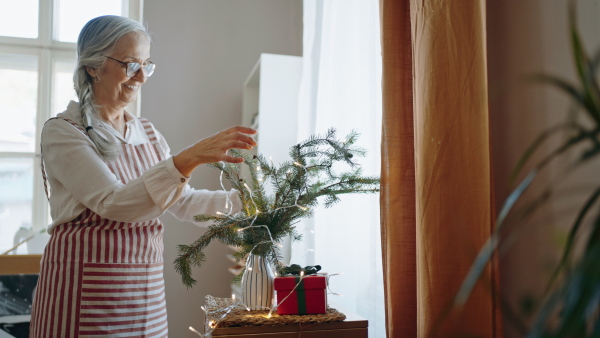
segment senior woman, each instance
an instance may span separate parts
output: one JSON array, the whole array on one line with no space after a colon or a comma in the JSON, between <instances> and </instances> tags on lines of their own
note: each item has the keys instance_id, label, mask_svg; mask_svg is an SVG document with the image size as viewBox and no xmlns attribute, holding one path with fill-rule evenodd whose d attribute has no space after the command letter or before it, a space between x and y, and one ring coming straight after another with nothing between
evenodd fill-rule
<instances>
[{"instance_id":1,"label":"senior woman","mask_svg":"<svg viewBox=\"0 0 600 338\"><path fill-rule=\"evenodd\" d=\"M77 41L78 63L73 77L79 102L70 102L66 111L47 121L42 131L43 174L47 185L53 222L49 229L51 236L43 256L38 286L34 297L30 331L31 337L71 337L86 336L117 337L143 336L166 337L168 333L163 281L163 226L158 217L168 210L180 219L193 221L193 215L215 212L227 202L232 203L234 211L242 206L235 192L194 190L187 183L193 170L201 164L220 161L239 163L243 159L227 155L229 148L250 149L257 143L248 135L256 132L251 128L236 126L199 141L173 156L164 138L148 120L136 117L125 111L126 105L135 100L140 87L153 74L155 66L150 59L150 36L139 22L119 16L103 16L90 20L82 30Z\"/></svg>"}]
</instances>

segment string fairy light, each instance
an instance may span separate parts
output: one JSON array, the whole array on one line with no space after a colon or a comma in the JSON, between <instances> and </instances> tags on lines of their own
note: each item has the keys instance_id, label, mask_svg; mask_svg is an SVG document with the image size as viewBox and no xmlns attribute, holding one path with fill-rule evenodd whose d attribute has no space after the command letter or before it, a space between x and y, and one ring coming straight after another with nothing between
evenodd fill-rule
<instances>
[{"instance_id":1,"label":"string fairy light","mask_svg":"<svg viewBox=\"0 0 600 338\"><path fill-rule=\"evenodd\" d=\"M340 273L328 274L325 275L327 279L327 284L326 282L328 293L329 294L331 294L335 296L343 297L343 295L338 293L336 293L332 291L331 290L329 286L330 286L329 279L330 277L335 276L343 275L343 273L341 271Z\"/></svg>"},{"instance_id":2,"label":"string fairy light","mask_svg":"<svg viewBox=\"0 0 600 338\"><path fill-rule=\"evenodd\" d=\"M256 164L257 179L259 182L263 182L264 180L264 175L261 167L259 163L257 166Z\"/></svg>"},{"instance_id":3,"label":"string fairy light","mask_svg":"<svg viewBox=\"0 0 600 338\"><path fill-rule=\"evenodd\" d=\"M272 237L271 233L267 225L251 225L246 227L237 229L238 232L240 232L253 228L261 228L261 227L266 229L270 239L270 242L275 242Z\"/></svg>"},{"instance_id":4,"label":"string fairy light","mask_svg":"<svg viewBox=\"0 0 600 338\"><path fill-rule=\"evenodd\" d=\"M226 196L225 208L226 210L229 209L229 213L231 213L233 206L233 204L230 199L229 194L226 190L223 181L223 175L224 171L222 170L221 169L220 176L220 184L222 189L226 192L225 196ZM221 162L221 163L223 166L225 162Z\"/></svg>"},{"instance_id":5,"label":"string fairy light","mask_svg":"<svg viewBox=\"0 0 600 338\"><path fill-rule=\"evenodd\" d=\"M250 225L246 227L236 230L239 232L252 228L262 227L266 229L268 236L269 234L270 241L263 241L256 244L250 251L251 254L259 245L269 243L273 243L280 247L284 246L273 239L270 229L267 225L254 225L254 223L261 212L258 207L254 200L253 193L252 189L244 182L244 187L248 190L251 201L253 204L256 211L254 217L249 217L243 220L247 220L252 218ZM285 206L273 209L268 213L272 213L278 210L284 209L292 207L297 207L303 210L308 210L308 208L304 206L298 205L298 196L294 205L290 206Z\"/></svg>"},{"instance_id":6,"label":"string fairy light","mask_svg":"<svg viewBox=\"0 0 600 338\"><path fill-rule=\"evenodd\" d=\"M189 330L201 337L205 337L205 335L199 332L191 326L189 326Z\"/></svg>"},{"instance_id":7,"label":"string fairy light","mask_svg":"<svg viewBox=\"0 0 600 338\"><path fill-rule=\"evenodd\" d=\"M217 211L216 214L219 215L224 215L233 220L242 221L247 220L252 218L252 216L244 219L238 219L231 216L231 212L232 204L230 200L228 194L226 204L229 204L231 210L227 213ZM288 208L297 207L303 210L307 210L310 208L298 204L299 195L297 196L294 205L278 207L268 212L272 213L279 210ZM243 185L248 191L252 202L255 208L256 212L255 217L260 213L260 211L254 200L253 196L253 192L245 181ZM307 172L307 168L298 162L297 161L293 164L302 168ZM222 178L223 176L223 171L221 171L220 179L220 183L223 190L225 190ZM260 171L262 170L259 165L257 165L256 169ZM272 163L272 156L271 158L270 158Z\"/></svg>"},{"instance_id":8,"label":"string fairy light","mask_svg":"<svg viewBox=\"0 0 600 338\"><path fill-rule=\"evenodd\" d=\"M272 305L268 315L268 317L269 319L272 315L273 311L275 311L278 306L282 303L289 297L291 296L296 289L301 283L304 278L304 271L301 271L299 280L292 290L280 301L277 304L273 305L276 302L272 302Z\"/></svg>"},{"instance_id":9,"label":"string fairy light","mask_svg":"<svg viewBox=\"0 0 600 338\"><path fill-rule=\"evenodd\" d=\"M219 322L226 318L229 313L236 308L243 307L247 311L251 311L246 304L238 300L231 305L221 310L224 312L219 318L215 319L210 319L208 311L205 306L201 306L201 308L205 314L205 333L203 334L194 329L191 325L188 329L193 332L202 337L208 338L212 337L212 333L218 326ZM236 295L232 294L232 299L235 300L235 296Z\"/></svg>"}]
</instances>

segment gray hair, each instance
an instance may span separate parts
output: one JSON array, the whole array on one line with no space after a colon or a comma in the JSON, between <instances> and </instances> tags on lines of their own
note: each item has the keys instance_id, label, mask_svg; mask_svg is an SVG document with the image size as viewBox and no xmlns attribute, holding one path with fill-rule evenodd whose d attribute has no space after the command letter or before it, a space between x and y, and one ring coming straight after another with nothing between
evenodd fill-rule
<instances>
[{"instance_id":1,"label":"gray hair","mask_svg":"<svg viewBox=\"0 0 600 338\"><path fill-rule=\"evenodd\" d=\"M85 68L101 69L106 59L103 55L110 54L117 41L127 34L133 32L137 32L145 35L150 39L147 29L139 22L125 17L107 15L93 18L82 28L77 41L77 65L73 77L75 90L79 100L81 114L83 122L83 126L88 132L89 137L96 146L99 153L104 159L113 159L117 157L119 145L102 138L91 126L91 116L98 118L98 106L95 102L92 86L94 79Z\"/></svg>"}]
</instances>

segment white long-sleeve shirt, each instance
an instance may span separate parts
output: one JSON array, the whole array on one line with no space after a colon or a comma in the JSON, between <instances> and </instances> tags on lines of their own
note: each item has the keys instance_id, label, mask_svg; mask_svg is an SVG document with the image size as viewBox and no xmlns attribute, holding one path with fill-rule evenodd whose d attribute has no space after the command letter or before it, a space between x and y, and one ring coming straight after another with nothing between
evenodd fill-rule
<instances>
[{"instance_id":1,"label":"white long-sleeve shirt","mask_svg":"<svg viewBox=\"0 0 600 338\"><path fill-rule=\"evenodd\" d=\"M116 177L96 151L93 142L79 130L69 123L61 119L52 119L45 124L42 131L41 140L44 164L51 193L49 201L53 221L48 230L50 234L55 226L73 220L87 208L104 218L125 222L138 222L152 220L168 211L181 220L192 221L195 215L223 211L227 197L232 201L234 213L241 209L241 203L235 189L229 192L221 191L195 190L188 185L189 177L183 176L174 165L169 146L162 135L155 130L160 148L166 159L147 170L138 177L124 184ZM95 131L114 142L136 145L149 142L142 124L137 117L127 114L128 119L125 138L109 124L92 117L92 125ZM83 126L78 103L71 101L66 111L57 115Z\"/></svg>"}]
</instances>

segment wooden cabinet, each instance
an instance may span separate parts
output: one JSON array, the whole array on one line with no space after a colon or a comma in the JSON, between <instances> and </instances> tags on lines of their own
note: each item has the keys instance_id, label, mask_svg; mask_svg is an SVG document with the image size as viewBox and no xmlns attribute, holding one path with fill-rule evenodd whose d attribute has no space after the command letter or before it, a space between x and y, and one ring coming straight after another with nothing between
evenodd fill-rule
<instances>
[{"instance_id":1,"label":"wooden cabinet","mask_svg":"<svg viewBox=\"0 0 600 338\"><path fill-rule=\"evenodd\" d=\"M40 270L41 255L0 255L0 275L27 274L38 274Z\"/></svg>"}]
</instances>

